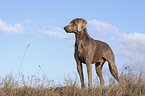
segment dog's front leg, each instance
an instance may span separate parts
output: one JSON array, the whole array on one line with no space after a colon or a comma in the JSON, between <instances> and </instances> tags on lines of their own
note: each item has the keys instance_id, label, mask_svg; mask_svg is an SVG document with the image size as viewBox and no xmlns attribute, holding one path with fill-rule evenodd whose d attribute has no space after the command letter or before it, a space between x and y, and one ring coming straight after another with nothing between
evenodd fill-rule
<instances>
[{"instance_id":1,"label":"dog's front leg","mask_svg":"<svg viewBox=\"0 0 145 96\"><path fill-rule=\"evenodd\" d=\"M75 58L77 65L77 70L79 74L81 82L81 88L85 88L84 80L83 71L82 64L79 59L77 53L76 55L76 50L75 53Z\"/></svg>"},{"instance_id":2,"label":"dog's front leg","mask_svg":"<svg viewBox=\"0 0 145 96\"><path fill-rule=\"evenodd\" d=\"M82 65L78 60L77 62L77 69L80 77L81 83L81 88L85 88L84 80L83 73Z\"/></svg>"},{"instance_id":3,"label":"dog's front leg","mask_svg":"<svg viewBox=\"0 0 145 96\"><path fill-rule=\"evenodd\" d=\"M92 68L91 63L87 62L89 63L86 63L88 76L88 85L89 89L92 89Z\"/></svg>"}]
</instances>

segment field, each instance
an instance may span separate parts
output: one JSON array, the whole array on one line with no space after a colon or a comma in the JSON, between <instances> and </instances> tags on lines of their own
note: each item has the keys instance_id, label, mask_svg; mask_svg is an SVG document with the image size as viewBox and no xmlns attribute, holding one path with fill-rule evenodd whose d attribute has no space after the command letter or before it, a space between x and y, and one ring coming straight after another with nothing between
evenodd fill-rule
<instances>
[{"instance_id":1,"label":"field","mask_svg":"<svg viewBox=\"0 0 145 96\"><path fill-rule=\"evenodd\" d=\"M139 75L136 75L130 72L129 72L126 74L122 73L120 77L122 81L122 86L118 85L118 84L114 79L110 79L109 84L110 85L105 86L102 88L97 84L92 85L94 86L92 90L90 90L87 88L82 89L80 88L80 84L77 82L80 80L67 79L62 83L64 84L56 85L55 86L55 82L50 81L45 78L45 75L42 81L36 77L31 77L26 79L22 74L20 77L18 75L19 83L16 79L15 76L9 75L7 77L3 78L0 79L0 96L145 96L145 77L144 77L141 72Z\"/></svg>"}]
</instances>

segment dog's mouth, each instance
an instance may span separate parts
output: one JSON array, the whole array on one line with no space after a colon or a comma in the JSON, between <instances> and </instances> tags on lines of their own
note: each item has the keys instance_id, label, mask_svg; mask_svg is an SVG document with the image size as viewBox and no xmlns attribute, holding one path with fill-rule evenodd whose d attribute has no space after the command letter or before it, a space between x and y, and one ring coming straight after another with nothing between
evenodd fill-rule
<instances>
[{"instance_id":1,"label":"dog's mouth","mask_svg":"<svg viewBox=\"0 0 145 96\"><path fill-rule=\"evenodd\" d=\"M64 30L68 33L72 33L69 29L67 25L65 28L64 26Z\"/></svg>"},{"instance_id":2,"label":"dog's mouth","mask_svg":"<svg viewBox=\"0 0 145 96\"><path fill-rule=\"evenodd\" d=\"M74 33L79 34L79 32L77 31L71 31L68 27L67 25L65 28L64 26L64 31L65 29L66 33Z\"/></svg>"}]
</instances>

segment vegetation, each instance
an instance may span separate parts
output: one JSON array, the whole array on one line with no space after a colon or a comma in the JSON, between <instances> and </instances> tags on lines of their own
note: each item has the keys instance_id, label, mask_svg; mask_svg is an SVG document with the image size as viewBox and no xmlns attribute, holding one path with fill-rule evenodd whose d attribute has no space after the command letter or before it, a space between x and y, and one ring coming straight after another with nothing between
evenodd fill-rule
<instances>
[{"instance_id":1,"label":"vegetation","mask_svg":"<svg viewBox=\"0 0 145 96\"><path fill-rule=\"evenodd\" d=\"M65 79L64 83L56 86L55 84L50 84L55 82L51 81L50 81L44 78L41 80L34 76L33 76L30 78L25 79L23 75L22 74L21 79L19 76L19 81L21 81L22 82L18 82L12 75L0 79L0 96L145 96L145 78L140 72L140 75L139 76L132 74L134 73L129 72L128 74L124 74L122 73L120 77L122 81L122 86L118 85L118 83L112 79L110 79L109 84L109 85L102 87L104 88L99 87L99 85L95 84L92 90L90 90L87 88L85 88L81 89L77 81L79 80L73 80L69 78L70 79Z\"/></svg>"}]
</instances>

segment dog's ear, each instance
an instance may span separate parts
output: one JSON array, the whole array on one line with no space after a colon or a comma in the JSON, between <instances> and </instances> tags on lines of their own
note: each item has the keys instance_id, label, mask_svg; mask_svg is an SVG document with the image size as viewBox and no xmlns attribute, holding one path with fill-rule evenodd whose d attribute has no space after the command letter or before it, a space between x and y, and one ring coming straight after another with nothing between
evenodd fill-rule
<instances>
[{"instance_id":1,"label":"dog's ear","mask_svg":"<svg viewBox=\"0 0 145 96\"><path fill-rule=\"evenodd\" d=\"M79 19L78 22L78 26L77 30L78 32L84 30L82 29L86 28L87 22L85 20L81 19Z\"/></svg>"}]
</instances>

